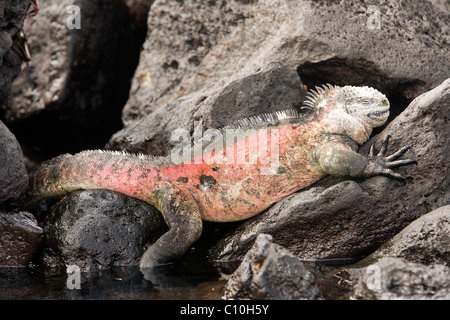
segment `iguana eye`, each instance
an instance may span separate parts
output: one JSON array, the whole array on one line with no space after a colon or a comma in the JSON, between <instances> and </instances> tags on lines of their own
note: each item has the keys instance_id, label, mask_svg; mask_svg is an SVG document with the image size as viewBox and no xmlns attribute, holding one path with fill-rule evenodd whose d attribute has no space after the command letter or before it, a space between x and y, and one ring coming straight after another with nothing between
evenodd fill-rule
<instances>
[{"instance_id":1,"label":"iguana eye","mask_svg":"<svg viewBox=\"0 0 450 320\"><path fill-rule=\"evenodd\" d=\"M369 104L370 102L370 100L366 99L365 99L361 102L364 104Z\"/></svg>"}]
</instances>

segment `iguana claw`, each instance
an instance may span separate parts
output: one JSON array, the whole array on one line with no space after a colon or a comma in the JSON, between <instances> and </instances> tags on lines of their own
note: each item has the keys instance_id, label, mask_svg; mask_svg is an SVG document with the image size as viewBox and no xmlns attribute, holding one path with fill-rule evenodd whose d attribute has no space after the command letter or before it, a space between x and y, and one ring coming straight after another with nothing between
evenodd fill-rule
<instances>
[{"instance_id":1,"label":"iguana claw","mask_svg":"<svg viewBox=\"0 0 450 320\"><path fill-rule=\"evenodd\" d=\"M412 147L408 145L404 147L397 151L393 154L389 156L385 157L389 141L390 135L386 135L383 141L382 146L378 154L375 153L374 145L371 146L368 157L369 163L366 169L366 174L369 176L379 175L383 175L403 182L407 179L402 175L393 171L392 168L396 168L402 166L414 164L417 164L417 161L412 159L400 160L396 160L399 158L408 150Z\"/></svg>"}]
</instances>

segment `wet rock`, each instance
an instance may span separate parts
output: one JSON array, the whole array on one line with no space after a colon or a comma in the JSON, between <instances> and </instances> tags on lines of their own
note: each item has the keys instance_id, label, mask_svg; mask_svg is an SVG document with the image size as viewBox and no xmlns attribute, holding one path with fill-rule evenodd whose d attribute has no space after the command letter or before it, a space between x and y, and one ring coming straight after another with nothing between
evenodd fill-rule
<instances>
[{"instance_id":1,"label":"wet rock","mask_svg":"<svg viewBox=\"0 0 450 320\"><path fill-rule=\"evenodd\" d=\"M26 0L17 1L13 0L0 0L0 109L9 96L13 80L19 75L23 61L19 55L13 50L14 43L18 36L21 29L22 29L24 20L29 7L30 7L30 1Z\"/></svg>"},{"instance_id":2,"label":"wet rock","mask_svg":"<svg viewBox=\"0 0 450 320\"><path fill-rule=\"evenodd\" d=\"M202 130L221 127L243 118L253 115L287 109L300 105L302 94L302 83L295 70L279 62L273 62L251 75L234 80L227 78L168 104L130 126L125 128L114 135L108 143L107 148L156 155L166 155L179 141L171 141L171 135L178 129L185 129L192 133L196 121L202 121Z\"/></svg>"},{"instance_id":3,"label":"wet rock","mask_svg":"<svg viewBox=\"0 0 450 320\"><path fill-rule=\"evenodd\" d=\"M377 263L368 267L361 278L356 283L354 289L354 298L358 299L371 300L375 299L380 300L446 300L450 299L450 268L443 265L426 266L421 264L410 263L400 258L384 258Z\"/></svg>"},{"instance_id":4,"label":"wet rock","mask_svg":"<svg viewBox=\"0 0 450 320\"><path fill-rule=\"evenodd\" d=\"M441 264L450 267L450 205L437 209L415 220L409 225L372 254L359 263L373 262L388 257L397 257L402 258L408 261L428 265Z\"/></svg>"},{"instance_id":5,"label":"wet rock","mask_svg":"<svg viewBox=\"0 0 450 320\"><path fill-rule=\"evenodd\" d=\"M448 77L450 45L449 13L442 11L427 1L418 2L411 0L396 2L374 1L367 3L355 0L341 1L233 1L222 2L210 1L199 3L195 1L184 1L182 6L173 1L161 0L154 3L148 19L148 34L133 81L129 99L123 111L122 121L126 126L161 108L166 108L168 103L227 77L241 78L254 72L271 61L280 61L297 70L305 84L310 86L329 82L340 85L369 85L387 94L393 104L404 107L412 99L439 84Z\"/></svg>"},{"instance_id":6,"label":"wet rock","mask_svg":"<svg viewBox=\"0 0 450 320\"><path fill-rule=\"evenodd\" d=\"M136 266L144 250L160 236L167 231L167 227L161 215L156 209L142 201L127 197L121 194L103 190L92 190L90 191L79 191L71 193L53 209L54 216L49 222L47 233L47 248L44 262L50 267L59 267L58 262L63 261L65 265L76 265L83 271L103 269L113 266Z\"/></svg>"},{"instance_id":7,"label":"wet rock","mask_svg":"<svg viewBox=\"0 0 450 320\"><path fill-rule=\"evenodd\" d=\"M28 186L28 176L26 170L23 154L19 144L14 136L0 120L0 209L13 208L17 207Z\"/></svg>"},{"instance_id":8,"label":"wet rock","mask_svg":"<svg viewBox=\"0 0 450 320\"><path fill-rule=\"evenodd\" d=\"M33 215L27 212L11 213L0 212L0 266L17 267L25 267L38 252L40 250L44 237L42 228L38 224Z\"/></svg>"},{"instance_id":9,"label":"wet rock","mask_svg":"<svg viewBox=\"0 0 450 320\"><path fill-rule=\"evenodd\" d=\"M272 237L264 234L259 234L252 248L248 251L240 265L232 275L224 289L224 299L252 299L303 300L314 300L320 298L320 294L319 289L315 286L313 274L305 267L301 261L286 249L272 242Z\"/></svg>"},{"instance_id":10,"label":"wet rock","mask_svg":"<svg viewBox=\"0 0 450 320\"><path fill-rule=\"evenodd\" d=\"M210 250L211 259L223 262L241 259L250 247L259 233L271 234L276 242L303 259L357 258L369 254L414 220L435 209L448 204L450 175L449 171L450 165L450 134L448 106L450 102L450 79L431 91L416 98L403 113L390 123L382 133L374 137L360 149L360 153L367 156L370 145L374 144L379 148L382 139L387 133L392 136L388 154L408 144L413 147L403 157L417 159L418 165L395 169L408 177L405 184L382 176L356 181L345 181L332 177L328 177L311 186L308 190L298 192L280 201L263 213L239 225Z\"/></svg>"},{"instance_id":11,"label":"wet rock","mask_svg":"<svg viewBox=\"0 0 450 320\"><path fill-rule=\"evenodd\" d=\"M128 9L123 0L90 1L86 0L70 0L66 1L50 0L41 2L41 9L37 15L26 20L24 28L32 55L32 59L27 69L14 81L11 93L11 97L1 111L3 117L20 141L28 146L29 150L44 158L67 152L73 153L82 149L101 148L112 134L121 128L120 113L128 97L130 81L137 63L139 45L133 36ZM73 10L68 10L72 4L80 8L79 15ZM80 30L76 25L78 17Z\"/></svg>"}]
</instances>

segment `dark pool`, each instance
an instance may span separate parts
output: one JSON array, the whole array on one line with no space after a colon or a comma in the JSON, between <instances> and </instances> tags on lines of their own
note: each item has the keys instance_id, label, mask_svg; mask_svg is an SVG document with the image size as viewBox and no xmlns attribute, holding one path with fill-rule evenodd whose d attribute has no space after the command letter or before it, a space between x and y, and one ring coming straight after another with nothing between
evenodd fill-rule
<instances>
[{"instance_id":1,"label":"dark pool","mask_svg":"<svg viewBox=\"0 0 450 320\"><path fill-rule=\"evenodd\" d=\"M71 299L81 300L86 299L131 299L135 300L150 299L165 299L169 300L184 299L206 300L213 299L221 299L223 286L226 282L215 269L181 266L173 266L160 269L153 273L151 280L146 279L137 267L112 268L108 270L92 272L79 272L79 289L75 288L76 280L73 273L45 271L32 268L0 268L0 299L62 299L66 300Z\"/></svg>"},{"instance_id":2,"label":"dark pool","mask_svg":"<svg viewBox=\"0 0 450 320\"><path fill-rule=\"evenodd\" d=\"M79 277L79 289L75 288L73 275L65 272L44 271L37 267L25 268L0 268L0 299L17 300L17 299L38 300L46 299L53 300L141 300L221 300L226 280L218 268L197 264L183 264L165 267L155 271L149 276L144 277L138 267L117 267L102 271L88 272L80 272ZM350 280L345 278L345 273L334 274L340 266L328 266L321 264L305 263L314 274L316 278L316 283L325 299L344 299L348 298L350 287Z\"/></svg>"}]
</instances>

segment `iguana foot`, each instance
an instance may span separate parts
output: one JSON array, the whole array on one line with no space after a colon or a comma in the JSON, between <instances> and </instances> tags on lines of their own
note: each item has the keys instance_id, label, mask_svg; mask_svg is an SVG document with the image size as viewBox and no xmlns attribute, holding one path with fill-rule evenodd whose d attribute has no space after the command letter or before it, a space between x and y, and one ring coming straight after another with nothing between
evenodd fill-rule
<instances>
[{"instance_id":1,"label":"iguana foot","mask_svg":"<svg viewBox=\"0 0 450 320\"><path fill-rule=\"evenodd\" d=\"M407 179L402 175L393 171L392 168L396 168L402 166L413 164L417 164L417 161L412 159L400 160L396 160L399 158L408 150L409 150L411 146L406 146L397 151L393 154L389 156L385 157L389 141L390 135L386 135L383 141L382 146L378 154L375 153L374 145L371 146L368 158L369 162L364 171L364 176L369 177L379 175L381 175L395 179L403 182Z\"/></svg>"}]
</instances>

